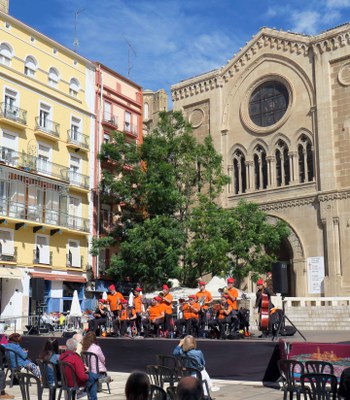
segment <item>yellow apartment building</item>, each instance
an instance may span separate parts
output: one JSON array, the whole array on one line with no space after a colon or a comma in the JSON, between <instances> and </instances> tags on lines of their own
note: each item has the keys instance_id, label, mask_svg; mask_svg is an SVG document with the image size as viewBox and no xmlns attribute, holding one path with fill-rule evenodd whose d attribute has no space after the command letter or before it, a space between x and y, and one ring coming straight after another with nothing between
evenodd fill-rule
<instances>
[{"instance_id":1,"label":"yellow apartment building","mask_svg":"<svg viewBox=\"0 0 350 400\"><path fill-rule=\"evenodd\" d=\"M76 289L82 301L87 267L91 264L89 252L92 211L90 192L92 183L94 150L93 135L95 123L94 106L94 90L95 68L93 63L8 15L5 11L0 13L0 300L1 318L26 316L41 304L46 312L65 311L70 308L73 293Z\"/></svg>"}]
</instances>

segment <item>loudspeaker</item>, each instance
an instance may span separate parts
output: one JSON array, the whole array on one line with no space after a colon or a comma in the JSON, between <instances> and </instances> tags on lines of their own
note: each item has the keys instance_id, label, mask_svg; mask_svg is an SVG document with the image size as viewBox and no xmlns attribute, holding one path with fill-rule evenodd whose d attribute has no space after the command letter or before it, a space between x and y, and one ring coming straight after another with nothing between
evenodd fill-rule
<instances>
[{"instance_id":1,"label":"loudspeaker","mask_svg":"<svg viewBox=\"0 0 350 400\"><path fill-rule=\"evenodd\" d=\"M73 337L77 332L75 331L63 331L62 333L62 337L65 338L67 338L68 339Z\"/></svg>"},{"instance_id":2,"label":"loudspeaker","mask_svg":"<svg viewBox=\"0 0 350 400\"><path fill-rule=\"evenodd\" d=\"M288 294L289 290L288 279L288 264L286 263L281 262L277 262L272 264L272 274L273 290L275 293Z\"/></svg>"},{"instance_id":3,"label":"loudspeaker","mask_svg":"<svg viewBox=\"0 0 350 400\"><path fill-rule=\"evenodd\" d=\"M32 285L32 300L39 301L44 301L44 296L45 280L42 278L33 278L31 279Z\"/></svg>"}]
</instances>

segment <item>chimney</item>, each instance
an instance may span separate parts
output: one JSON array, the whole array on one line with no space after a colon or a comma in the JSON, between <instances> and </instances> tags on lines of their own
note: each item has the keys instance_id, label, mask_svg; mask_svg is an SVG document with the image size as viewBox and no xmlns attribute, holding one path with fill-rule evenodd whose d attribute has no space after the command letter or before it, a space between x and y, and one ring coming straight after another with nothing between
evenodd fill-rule
<instances>
[{"instance_id":1,"label":"chimney","mask_svg":"<svg viewBox=\"0 0 350 400\"><path fill-rule=\"evenodd\" d=\"M9 12L9 0L0 0L0 11L5 13L8 14Z\"/></svg>"}]
</instances>

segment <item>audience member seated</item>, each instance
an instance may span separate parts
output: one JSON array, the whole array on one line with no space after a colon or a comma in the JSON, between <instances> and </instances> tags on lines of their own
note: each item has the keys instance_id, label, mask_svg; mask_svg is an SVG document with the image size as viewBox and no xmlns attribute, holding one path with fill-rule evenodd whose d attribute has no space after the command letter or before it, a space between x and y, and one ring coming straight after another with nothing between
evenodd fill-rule
<instances>
[{"instance_id":1,"label":"audience member seated","mask_svg":"<svg viewBox=\"0 0 350 400\"><path fill-rule=\"evenodd\" d=\"M78 333L77 333L73 335L73 339L74 339L78 342L78 346L76 352L77 354L81 355L82 349L82 342L83 338L82 334Z\"/></svg>"},{"instance_id":2,"label":"audience member seated","mask_svg":"<svg viewBox=\"0 0 350 400\"><path fill-rule=\"evenodd\" d=\"M67 350L62 354L60 356L59 360L68 363L72 366L77 377L77 383L80 387L85 388L89 396L89 400L97 400L97 382L98 378L97 374L92 372L86 373L84 364L80 356L76 352L78 345L78 343L74 338L69 338L66 343ZM69 369L66 370L68 383L70 387L74 387L74 383Z\"/></svg>"},{"instance_id":3,"label":"audience member seated","mask_svg":"<svg viewBox=\"0 0 350 400\"><path fill-rule=\"evenodd\" d=\"M187 376L180 379L176 389L176 400L204 400L204 395L203 388L199 380L195 377L191 376Z\"/></svg>"},{"instance_id":4,"label":"audience member seated","mask_svg":"<svg viewBox=\"0 0 350 400\"><path fill-rule=\"evenodd\" d=\"M83 339L82 344L82 351L87 352L94 353L98 358L98 367L96 365L94 357L91 362L91 371L96 374L99 370L98 378L107 377L107 370L106 366L105 357L101 348L98 344L95 332L88 332Z\"/></svg>"},{"instance_id":5,"label":"audience member seated","mask_svg":"<svg viewBox=\"0 0 350 400\"><path fill-rule=\"evenodd\" d=\"M148 376L146 373L139 371L133 371L129 376L126 383L125 388L125 392L126 400L148 400L150 389L150 381Z\"/></svg>"},{"instance_id":6,"label":"audience member seated","mask_svg":"<svg viewBox=\"0 0 350 400\"><path fill-rule=\"evenodd\" d=\"M57 365L59 357L59 347L57 339L51 338L49 338L44 345L43 349L39 355L38 359L44 362L50 361L51 362ZM55 382L54 377L54 371L51 365L47 369L47 375L49 383L53 383Z\"/></svg>"},{"instance_id":7,"label":"audience member seated","mask_svg":"<svg viewBox=\"0 0 350 400\"><path fill-rule=\"evenodd\" d=\"M349 367L345 369L344 369L341 375L339 385L338 391L338 395L346 400L350 400L350 367Z\"/></svg>"},{"instance_id":8,"label":"audience member seated","mask_svg":"<svg viewBox=\"0 0 350 400\"><path fill-rule=\"evenodd\" d=\"M3 345L3 348L13 350L17 355L17 360L18 364L16 366L16 358L14 354L10 353L11 366L14 368L19 368L23 367L33 373L36 377L41 378L40 370L38 366L28 358L28 352L20 346L22 336L18 333L12 333L8 339L9 343Z\"/></svg>"},{"instance_id":9,"label":"audience member seated","mask_svg":"<svg viewBox=\"0 0 350 400\"><path fill-rule=\"evenodd\" d=\"M202 351L197 349L197 343L195 338L188 334L185 338L181 339L179 343L173 351L173 356L186 356L191 357L195 359L197 363L201 368L199 368L202 376L203 381L206 380L209 388L212 391L218 391L220 387L213 385L210 378L208 373L205 368L205 361L204 356Z\"/></svg>"},{"instance_id":10,"label":"audience member seated","mask_svg":"<svg viewBox=\"0 0 350 400\"><path fill-rule=\"evenodd\" d=\"M161 304L162 299L158 295L152 299L152 303L148 308L146 312L147 316L142 322L145 330L145 337L147 337L151 334L152 335L159 336L159 332L162 325L164 321L164 308Z\"/></svg>"},{"instance_id":11,"label":"audience member seated","mask_svg":"<svg viewBox=\"0 0 350 400\"><path fill-rule=\"evenodd\" d=\"M107 321L108 308L106 307L104 299L99 299L98 304L98 306L93 314L94 318L94 319L90 320L89 323L89 331L92 331L96 333L96 332L101 325L105 325Z\"/></svg>"}]
</instances>

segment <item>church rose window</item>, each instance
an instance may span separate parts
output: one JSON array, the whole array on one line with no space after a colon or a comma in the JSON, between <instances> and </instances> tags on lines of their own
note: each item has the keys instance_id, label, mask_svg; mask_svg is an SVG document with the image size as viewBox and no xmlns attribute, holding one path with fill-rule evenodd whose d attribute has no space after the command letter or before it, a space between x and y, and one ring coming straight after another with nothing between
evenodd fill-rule
<instances>
[{"instance_id":1,"label":"church rose window","mask_svg":"<svg viewBox=\"0 0 350 400\"><path fill-rule=\"evenodd\" d=\"M268 81L258 86L253 92L249 101L249 116L254 124L261 127L267 127L275 124L282 118L288 108L289 100L289 94L287 89L281 82L273 81Z\"/></svg>"}]
</instances>

